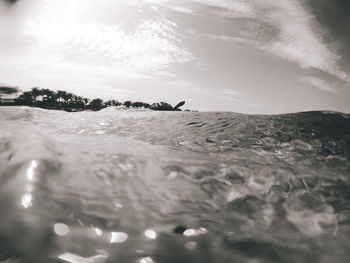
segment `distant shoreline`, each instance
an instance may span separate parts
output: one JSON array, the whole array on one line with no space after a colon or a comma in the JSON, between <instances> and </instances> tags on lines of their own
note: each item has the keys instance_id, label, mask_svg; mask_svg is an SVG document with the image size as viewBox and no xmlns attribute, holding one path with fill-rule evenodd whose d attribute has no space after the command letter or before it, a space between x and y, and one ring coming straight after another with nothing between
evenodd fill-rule
<instances>
[{"instance_id":1,"label":"distant shoreline","mask_svg":"<svg viewBox=\"0 0 350 263\"><path fill-rule=\"evenodd\" d=\"M89 109L67 109L48 107L44 107L33 105L19 105L11 103L1 103L0 101L0 107L26 107L42 109L47 110L53 110L69 112L97 112L97 111ZM110 106L100 109L115 108L119 110L123 110L128 111L126 110L146 111L154 112L159 111L167 111L165 110L154 110L147 108L138 108L130 107L128 108L124 106ZM175 110L177 111L168 110L170 113L170 111L175 112L197 112L199 111L191 110Z\"/></svg>"},{"instance_id":2,"label":"distant shoreline","mask_svg":"<svg viewBox=\"0 0 350 263\"><path fill-rule=\"evenodd\" d=\"M16 87L0 87L0 106L25 106L41 108L51 110L58 110L70 112L75 112L88 110L93 111L97 111L112 106L119 106L124 107L127 109L147 109L157 111L182 111L181 107L185 104L185 101L181 101L175 106L163 101L151 104L138 101L135 102L129 101L120 102L116 100L110 100L104 101L99 98L91 99L60 90L56 91L48 89L32 88L32 90L24 92L20 92ZM190 111L189 109L184 111Z\"/></svg>"}]
</instances>

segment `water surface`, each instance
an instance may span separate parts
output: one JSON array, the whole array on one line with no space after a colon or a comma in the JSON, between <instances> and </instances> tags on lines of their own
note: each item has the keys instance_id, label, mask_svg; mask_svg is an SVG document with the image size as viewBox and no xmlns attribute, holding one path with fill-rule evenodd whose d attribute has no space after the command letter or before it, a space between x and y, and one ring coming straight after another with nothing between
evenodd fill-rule
<instances>
[{"instance_id":1,"label":"water surface","mask_svg":"<svg viewBox=\"0 0 350 263\"><path fill-rule=\"evenodd\" d=\"M350 255L350 115L331 112L310 112L268 116L219 112L215 113L125 111L110 108L97 112L83 112L71 113L24 107L0 107L0 262L9 259L21 262L73 262L137 262L141 263L182 262L347 262Z\"/></svg>"}]
</instances>

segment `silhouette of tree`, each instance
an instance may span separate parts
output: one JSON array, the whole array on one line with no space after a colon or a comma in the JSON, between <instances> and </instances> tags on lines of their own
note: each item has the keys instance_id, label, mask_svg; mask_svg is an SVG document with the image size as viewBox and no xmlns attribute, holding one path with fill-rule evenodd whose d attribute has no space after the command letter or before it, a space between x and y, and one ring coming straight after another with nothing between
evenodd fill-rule
<instances>
[{"instance_id":1,"label":"silhouette of tree","mask_svg":"<svg viewBox=\"0 0 350 263\"><path fill-rule=\"evenodd\" d=\"M85 107L87 106L90 100L90 99L83 97L83 100Z\"/></svg>"},{"instance_id":2,"label":"silhouette of tree","mask_svg":"<svg viewBox=\"0 0 350 263\"><path fill-rule=\"evenodd\" d=\"M72 99L74 95L73 93L67 93L65 97L66 103L69 103Z\"/></svg>"},{"instance_id":3,"label":"silhouette of tree","mask_svg":"<svg viewBox=\"0 0 350 263\"><path fill-rule=\"evenodd\" d=\"M67 92L65 91L59 90L58 92L57 90L56 97L56 101L60 103L65 102L67 101L65 100Z\"/></svg>"},{"instance_id":4,"label":"silhouette of tree","mask_svg":"<svg viewBox=\"0 0 350 263\"><path fill-rule=\"evenodd\" d=\"M79 96L73 94L72 98L69 104L71 108L78 109L85 109L86 105L83 97Z\"/></svg>"},{"instance_id":5,"label":"silhouette of tree","mask_svg":"<svg viewBox=\"0 0 350 263\"><path fill-rule=\"evenodd\" d=\"M95 99L91 100L88 106L88 108L92 110L97 111L103 108L104 108L103 100L101 99Z\"/></svg>"},{"instance_id":6,"label":"silhouette of tree","mask_svg":"<svg viewBox=\"0 0 350 263\"><path fill-rule=\"evenodd\" d=\"M151 106L150 104L142 102L134 102L130 105L134 108L150 108Z\"/></svg>"},{"instance_id":7,"label":"silhouette of tree","mask_svg":"<svg viewBox=\"0 0 350 263\"><path fill-rule=\"evenodd\" d=\"M132 102L130 101L125 101L123 104L125 107L130 108L132 104Z\"/></svg>"},{"instance_id":8,"label":"silhouette of tree","mask_svg":"<svg viewBox=\"0 0 350 263\"><path fill-rule=\"evenodd\" d=\"M42 88L41 93L43 99L43 103L47 105L54 104L55 104L56 93L53 91L49 89L43 89ZM33 91L32 92L33 94Z\"/></svg>"},{"instance_id":9,"label":"silhouette of tree","mask_svg":"<svg viewBox=\"0 0 350 263\"><path fill-rule=\"evenodd\" d=\"M160 111L169 111L182 110L178 108L182 106L186 103L183 101L179 103L174 107L168 103L162 102L150 104L138 101L134 102L129 100L124 102L123 104L115 100L109 100L105 102L99 98L91 100L90 99L60 90L56 91L48 89L42 89L35 87L28 91L24 92L14 99L6 100L6 103L2 103L1 96L4 95L18 93L18 89L15 87L8 87L0 86L0 105L23 105L39 107L49 109L55 109L69 111L76 111L88 109L96 111L106 107L123 105L128 108L145 108Z\"/></svg>"},{"instance_id":10,"label":"silhouette of tree","mask_svg":"<svg viewBox=\"0 0 350 263\"><path fill-rule=\"evenodd\" d=\"M16 100L15 98L15 103L21 105L25 105L29 106L33 104L34 103L34 99L32 94L29 90L28 92L23 92Z\"/></svg>"},{"instance_id":11,"label":"silhouette of tree","mask_svg":"<svg viewBox=\"0 0 350 263\"><path fill-rule=\"evenodd\" d=\"M43 95L42 92L42 90L41 90L36 87L35 87L31 89L32 96L34 101L37 101L37 98L42 95Z\"/></svg>"},{"instance_id":12,"label":"silhouette of tree","mask_svg":"<svg viewBox=\"0 0 350 263\"><path fill-rule=\"evenodd\" d=\"M182 101L178 103L174 108L174 110L180 110L182 109L178 109L185 104L185 101Z\"/></svg>"},{"instance_id":13,"label":"silhouette of tree","mask_svg":"<svg viewBox=\"0 0 350 263\"><path fill-rule=\"evenodd\" d=\"M153 110L160 111L171 111L175 109L168 103L164 102L159 102L161 103L154 103L151 105L151 109Z\"/></svg>"},{"instance_id":14,"label":"silhouette of tree","mask_svg":"<svg viewBox=\"0 0 350 263\"><path fill-rule=\"evenodd\" d=\"M104 103L104 104L106 107L113 106L120 106L121 104L121 103L115 100L109 100Z\"/></svg>"}]
</instances>

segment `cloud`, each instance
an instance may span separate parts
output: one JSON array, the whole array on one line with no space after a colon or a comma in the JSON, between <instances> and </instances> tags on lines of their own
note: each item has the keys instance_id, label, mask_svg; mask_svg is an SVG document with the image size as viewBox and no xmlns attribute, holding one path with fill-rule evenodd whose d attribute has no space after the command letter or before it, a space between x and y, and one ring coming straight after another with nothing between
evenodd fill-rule
<instances>
[{"instance_id":1,"label":"cloud","mask_svg":"<svg viewBox=\"0 0 350 263\"><path fill-rule=\"evenodd\" d=\"M194 14L195 12L196 11L192 9L187 7L179 6L173 6L172 5L171 10L181 13L190 14Z\"/></svg>"},{"instance_id":2,"label":"cloud","mask_svg":"<svg viewBox=\"0 0 350 263\"><path fill-rule=\"evenodd\" d=\"M338 84L336 83L331 83L319 78L310 76L305 76L300 78L301 81L314 87L320 90L327 92L336 93Z\"/></svg>"},{"instance_id":3,"label":"cloud","mask_svg":"<svg viewBox=\"0 0 350 263\"><path fill-rule=\"evenodd\" d=\"M270 10L266 12L267 16L257 18L263 22L260 27L260 30L270 30L275 32L275 35L268 34L267 37L260 32L258 26L255 35L261 38L262 42L261 48L266 50L272 54L297 63L303 68L312 68L320 70L336 76L342 80L349 81L350 77L339 69L338 61L341 57L328 46L323 40L325 36L321 27L311 13L297 1L281 1L279 6L275 2L267 1L271 3L267 5Z\"/></svg>"},{"instance_id":4,"label":"cloud","mask_svg":"<svg viewBox=\"0 0 350 263\"><path fill-rule=\"evenodd\" d=\"M36 16L28 16L25 22L22 34L35 40L33 47L36 53L50 54L51 61L55 57L55 65L59 62L63 65L69 65L70 69L80 70L83 64L85 68L95 68L97 72L101 69L130 78L148 77L170 76L169 68L173 65L189 62L193 59L193 55L181 45L181 36L177 31L177 24L160 16L153 19L137 19L134 28L126 27L122 25L108 24L95 20L85 21L79 17L81 11L79 7L79 1L71 1L69 6L61 5L57 0L46 1L45 10L40 10ZM152 12L159 9L155 6L151 6ZM91 9L95 5L87 6Z\"/></svg>"},{"instance_id":5,"label":"cloud","mask_svg":"<svg viewBox=\"0 0 350 263\"><path fill-rule=\"evenodd\" d=\"M225 14L229 16L233 16L238 17L242 16L246 17L253 16L254 14L254 9L252 5L251 6L250 1L236 0L226 1L228 0L192 0L193 3L204 5L213 8L212 11L222 13L220 14Z\"/></svg>"},{"instance_id":6,"label":"cloud","mask_svg":"<svg viewBox=\"0 0 350 263\"><path fill-rule=\"evenodd\" d=\"M234 44L235 43L253 44L251 41L245 38L239 37L235 37L226 35L210 34L203 34L202 37L205 37L213 40L220 41L221 41Z\"/></svg>"},{"instance_id":7,"label":"cloud","mask_svg":"<svg viewBox=\"0 0 350 263\"><path fill-rule=\"evenodd\" d=\"M206 12L216 14L230 19L245 18L246 24L246 28L240 32L236 32L236 36L224 35L217 35L205 34L206 37L220 41L235 43L247 43L266 51L273 55L289 61L295 62L305 69L313 68L333 75L345 81L350 82L350 76L346 72L342 71L338 63L341 57L330 45L323 40L327 38L327 34L323 29L316 19L311 10L307 6L304 0L238 0L192 0L188 1L180 1L181 5L186 6L194 3L206 7ZM160 2L164 5L171 6L175 1L163 0L152 0L152 2Z\"/></svg>"},{"instance_id":8,"label":"cloud","mask_svg":"<svg viewBox=\"0 0 350 263\"><path fill-rule=\"evenodd\" d=\"M181 13L189 14L193 14L197 12L196 11L188 6L187 7L188 1L186 4L186 2L181 0L176 2L169 0L145 0L141 1L138 1L138 4L140 4L140 2L146 4L153 6L160 6L169 10Z\"/></svg>"}]
</instances>

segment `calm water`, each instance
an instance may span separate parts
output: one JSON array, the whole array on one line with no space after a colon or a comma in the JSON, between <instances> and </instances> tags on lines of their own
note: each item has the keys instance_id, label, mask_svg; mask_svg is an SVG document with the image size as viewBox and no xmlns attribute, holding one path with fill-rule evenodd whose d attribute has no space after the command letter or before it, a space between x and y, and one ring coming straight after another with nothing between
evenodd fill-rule
<instances>
[{"instance_id":1,"label":"calm water","mask_svg":"<svg viewBox=\"0 0 350 263\"><path fill-rule=\"evenodd\" d=\"M74 263L115 262L161 263L166 262L219 262L348 262L350 249L350 115L328 112L314 112L269 116L259 116L231 113L141 112L106 109L99 112L87 112L71 113L23 107L0 107L0 262L10 259L16 262L70 262Z\"/></svg>"}]
</instances>

